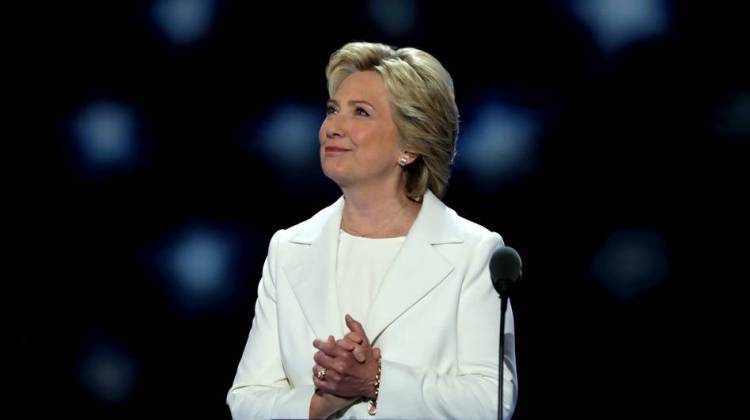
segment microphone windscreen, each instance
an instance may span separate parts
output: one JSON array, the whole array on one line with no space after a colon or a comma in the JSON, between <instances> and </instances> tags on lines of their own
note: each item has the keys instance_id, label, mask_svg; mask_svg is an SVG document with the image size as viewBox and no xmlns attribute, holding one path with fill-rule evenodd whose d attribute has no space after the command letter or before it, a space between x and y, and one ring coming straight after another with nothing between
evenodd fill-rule
<instances>
[{"instance_id":1,"label":"microphone windscreen","mask_svg":"<svg viewBox=\"0 0 750 420\"><path fill-rule=\"evenodd\" d=\"M493 254L491 258L489 267L493 284L497 286L504 282L504 285L509 286L519 281L522 273L522 262L520 256L516 250L511 247L504 246L497 249Z\"/></svg>"}]
</instances>

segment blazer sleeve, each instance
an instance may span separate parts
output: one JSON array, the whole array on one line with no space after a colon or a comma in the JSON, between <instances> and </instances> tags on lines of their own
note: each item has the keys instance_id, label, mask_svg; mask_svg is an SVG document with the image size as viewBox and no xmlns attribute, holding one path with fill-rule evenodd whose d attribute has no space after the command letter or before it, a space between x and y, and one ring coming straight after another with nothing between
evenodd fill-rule
<instances>
[{"instance_id":1,"label":"blazer sleeve","mask_svg":"<svg viewBox=\"0 0 750 420\"><path fill-rule=\"evenodd\" d=\"M495 232L486 235L477 247L463 282L457 312L458 368L456 373L442 374L389 361L387 354L383 353L381 381L378 402L378 418L449 418L472 419L497 419L499 330L500 301L491 283L488 264L493 251L503 244L501 237ZM504 363L504 418L510 418L515 407L517 388L515 361L513 317L509 305L506 320ZM446 307L436 310L451 310Z\"/></svg>"},{"instance_id":2,"label":"blazer sleeve","mask_svg":"<svg viewBox=\"0 0 750 420\"><path fill-rule=\"evenodd\" d=\"M266 419L277 418L308 418L310 402L314 391L313 385L302 385L291 388L282 364L278 333L278 324L276 298L276 261L280 237L283 231L278 231L271 240L267 257L264 263L261 280L259 284L254 317L249 335L232 385L227 395L227 402L234 420Z\"/></svg>"}]
</instances>

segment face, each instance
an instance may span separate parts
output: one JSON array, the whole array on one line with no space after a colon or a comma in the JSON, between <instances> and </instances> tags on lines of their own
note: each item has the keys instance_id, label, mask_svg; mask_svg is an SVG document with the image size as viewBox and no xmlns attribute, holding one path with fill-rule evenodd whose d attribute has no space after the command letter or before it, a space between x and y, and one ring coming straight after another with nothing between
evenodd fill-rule
<instances>
[{"instance_id":1,"label":"face","mask_svg":"<svg viewBox=\"0 0 750 420\"><path fill-rule=\"evenodd\" d=\"M402 172L398 164L398 159L402 153L398 131L392 117L387 93L382 76L373 71L363 71L352 74L343 81L333 98L329 99L326 109L326 115L319 132L321 165L325 174L341 187L345 187L397 180Z\"/></svg>"}]
</instances>

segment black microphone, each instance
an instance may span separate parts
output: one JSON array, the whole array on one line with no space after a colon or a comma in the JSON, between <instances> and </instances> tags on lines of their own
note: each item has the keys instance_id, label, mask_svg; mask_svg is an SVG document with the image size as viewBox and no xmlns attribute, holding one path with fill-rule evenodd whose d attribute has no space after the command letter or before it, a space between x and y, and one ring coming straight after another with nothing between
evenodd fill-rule
<instances>
[{"instance_id":1,"label":"black microphone","mask_svg":"<svg viewBox=\"0 0 750 420\"><path fill-rule=\"evenodd\" d=\"M494 287L501 297L511 293L519 283L522 276L522 262L520 256L516 250L511 247L503 246L495 250L491 258L489 266L491 278Z\"/></svg>"},{"instance_id":2,"label":"black microphone","mask_svg":"<svg viewBox=\"0 0 750 420\"><path fill-rule=\"evenodd\" d=\"M520 256L516 250L510 247L503 246L495 250L490 260L489 267L491 280L495 289L498 293L501 300L501 306L499 340L499 372L498 395L498 419L503 420L503 404L504 366L503 362L504 356L504 351L505 319L508 301L509 297L517 286L520 281L522 274L522 262Z\"/></svg>"}]
</instances>

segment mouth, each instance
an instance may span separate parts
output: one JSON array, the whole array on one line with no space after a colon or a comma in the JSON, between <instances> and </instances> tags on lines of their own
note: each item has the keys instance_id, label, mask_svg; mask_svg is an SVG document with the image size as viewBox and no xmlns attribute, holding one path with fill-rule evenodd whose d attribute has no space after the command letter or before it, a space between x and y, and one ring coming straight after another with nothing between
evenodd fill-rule
<instances>
[{"instance_id":1,"label":"mouth","mask_svg":"<svg viewBox=\"0 0 750 420\"><path fill-rule=\"evenodd\" d=\"M330 146L326 146L324 149L325 153L338 153L347 152L351 150L352 149L348 149L339 147Z\"/></svg>"}]
</instances>

